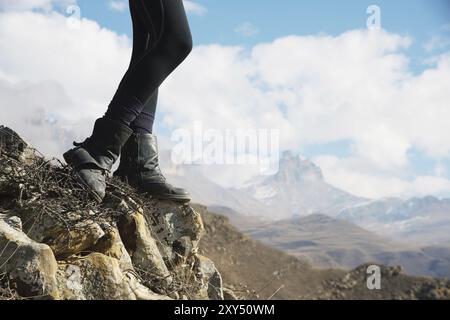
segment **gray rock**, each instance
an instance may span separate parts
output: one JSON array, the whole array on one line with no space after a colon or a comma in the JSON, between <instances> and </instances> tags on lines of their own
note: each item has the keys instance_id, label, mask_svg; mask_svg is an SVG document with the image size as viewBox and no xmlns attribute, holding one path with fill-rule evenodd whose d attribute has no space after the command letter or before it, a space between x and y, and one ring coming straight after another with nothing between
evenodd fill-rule
<instances>
[{"instance_id":1,"label":"gray rock","mask_svg":"<svg viewBox=\"0 0 450 320\"><path fill-rule=\"evenodd\" d=\"M0 264L1 268L8 272L12 280L16 285L18 293L24 297L49 298L58 299L59 295L57 290L56 273L58 269L56 260L50 247L44 244L37 243L31 239L24 233L14 228L3 220L0 219L0 248L2 248L0 259Z\"/></svg>"},{"instance_id":2,"label":"gray rock","mask_svg":"<svg viewBox=\"0 0 450 320\"><path fill-rule=\"evenodd\" d=\"M119 222L119 228L122 239L125 243L125 245L130 253L132 261L134 266L154 275L155 279L159 279L161 283L168 285L172 281L169 271L159 250L157 243L151 234L144 216L138 212L136 212L131 215L124 218L120 224Z\"/></svg>"},{"instance_id":3,"label":"gray rock","mask_svg":"<svg viewBox=\"0 0 450 320\"><path fill-rule=\"evenodd\" d=\"M195 258L195 263L194 267L195 273L200 285L196 298L200 299L213 300L224 300L223 290L222 285L222 278L220 274L211 260L198 254Z\"/></svg>"},{"instance_id":4,"label":"gray rock","mask_svg":"<svg viewBox=\"0 0 450 320\"><path fill-rule=\"evenodd\" d=\"M192 245L189 253L185 252L186 256L196 254L198 249L198 243L204 231L203 223L199 214L189 206L185 205L181 205L171 202L157 201L150 211L143 212L152 233L155 237L164 260L169 261L169 264L174 267L181 262L177 257L177 253L174 249L174 243L185 237L189 238Z\"/></svg>"},{"instance_id":5,"label":"gray rock","mask_svg":"<svg viewBox=\"0 0 450 320\"><path fill-rule=\"evenodd\" d=\"M224 287L223 290L223 296L224 300L228 301L232 301L239 300L239 299L234 292L229 288Z\"/></svg>"}]
</instances>

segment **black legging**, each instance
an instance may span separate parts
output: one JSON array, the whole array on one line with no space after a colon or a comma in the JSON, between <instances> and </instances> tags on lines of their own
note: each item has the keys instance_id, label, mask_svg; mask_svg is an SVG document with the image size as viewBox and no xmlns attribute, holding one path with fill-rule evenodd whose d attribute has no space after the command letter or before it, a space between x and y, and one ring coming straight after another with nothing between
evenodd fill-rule
<instances>
[{"instance_id":1,"label":"black legging","mask_svg":"<svg viewBox=\"0 0 450 320\"><path fill-rule=\"evenodd\" d=\"M158 88L162 83L184 60L189 54L192 49L192 39L188 22L182 0L129 0L130 9L133 23L133 51L130 65L119 86L116 93L107 110L105 117L123 122L128 125L137 133L152 133L152 129L158 97Z\"/></svg>"}]
</instances>

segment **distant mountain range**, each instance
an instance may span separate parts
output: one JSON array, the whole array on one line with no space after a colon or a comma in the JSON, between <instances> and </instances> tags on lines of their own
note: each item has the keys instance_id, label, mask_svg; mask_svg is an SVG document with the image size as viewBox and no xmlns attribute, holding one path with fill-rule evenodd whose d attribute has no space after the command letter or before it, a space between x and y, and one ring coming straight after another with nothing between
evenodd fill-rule
<instances>
[{"instance_id":1,"label":"distant mountain range","mask_svg":"<svg viewBox=\"0 0 450 320\"><path fill-rule=\"evenodd\" d=\"M174 166L166 169L169 180L175 184L188 188L192 194L194 201L208 206L212 211L227 216L232 224L253 238L289 253L306 259L314 265L321 267L338 267L351 268L370 261L386 264L401 264L409 273L450 277L450 199L439 199L431 196L404 200L399 198L368 199L355 196L333 186L326 182L320 168L310 161L286 151L281 157L279 170L274 176L258 176L251 179L240 189L225 188L213 182L204 175L201 166Z\"/></svg>"},{"instance_id":2,"label":"distant mountain range","mask_svg":"<svg viewBox=\"0 0 450 320\"><path fill-rule=\"evenodd\" d=\"M450 244L450 199L439 199L429 196L421 198L414 198L406 200L395 198L389 198L370 201L361 205L353 206L340 211L335 216L341 219L352 222L376 233L410 243L425 244L429 245L446 243Z\"/></svg>"},{"instance_id":3,"label":"distant mountain range","mask_svg":"<svg viewBox=\"0 0 450 320\"><path fill-rule=\"evenodd\" d=\"M293 255L309 261L312 265L324 268L340 268L351 269L368 262L387 265L401 265L408 274L450 278L450 246L431 247L421 248L384 238L346 221L333 218L324 215L316 214L310 216L279 221L275 223L263 223L259 225L255 225L243 231L254 239L282 250Z\"/></svg>"},{"instance_id":4,"label":"distant mountain range","mask_svg":"<svg viewBox=\"0 0 450 320\"><path fill-rule=\"evenodd\" d=\"M201 166L174 166L167 169L170 181L189 189L193 196L194 201L210 206L216 206L229 208L243 216L257 217L260 221L275 221L307 216L313 214L321 214L347 221L355 224L379 235L406 242L412 242L422 246L427 245L450 244L450 199L439 199L431 196L405 200L398 198L370 199L358 197L337 188L326 182L320 168L310 161L297 156L290 152L284 152L280 160L279 171L273 176L257 176L251 179L240 189L225 188L213 182L204 175Z\"/></svg>"}]
</instances>

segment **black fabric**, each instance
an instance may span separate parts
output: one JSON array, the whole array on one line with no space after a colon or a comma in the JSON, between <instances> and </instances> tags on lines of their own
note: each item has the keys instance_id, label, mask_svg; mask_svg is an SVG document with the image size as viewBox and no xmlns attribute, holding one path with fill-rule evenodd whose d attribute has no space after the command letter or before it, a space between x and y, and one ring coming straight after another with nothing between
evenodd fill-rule
<instances>
[{"instance_id":1,"label":"black fabric","mask_svg":"<svg viewBox=\"0 0 450 320\"><path fill-rule=\"evenodd\" d=\"M70 150L64 154L66 162L76 168L91 164L96 165L97 168L109 171L120 155L122 147L123 147L134 132L129 127L120 122L104 118L96 119L92 135L82 143L74 143L76 148Z\"/></svg>"},{"instance_id":2,"label":"black fabric","mask_svg":"<svg viewBox=\"0 0 450 320\"><path fill-rule=\"evenodd\" d=\"M130 125L134 132L134 133L145 134L153 134L153 126L155 118L157 102L158 100L158 89L156 92L152 95L150 99L145 105L142 111L135 119Z\"/></svg>"},{"instance_id":3,"label":"black fabric","mask_svg":"<svg viewBox=\"0 0 450 320\"><path fill-rule=\"evenodd\" d=\"M158 97L158 88L162 83L184 60L192 49L192 39L188 22L182 0L129 0L130 9L133 25L133 51L130 65L117 90L115 95L108 108L105 117L119 121L129 126L137 133L152 133L152 129Z\"/></svg>"}]
</instances>

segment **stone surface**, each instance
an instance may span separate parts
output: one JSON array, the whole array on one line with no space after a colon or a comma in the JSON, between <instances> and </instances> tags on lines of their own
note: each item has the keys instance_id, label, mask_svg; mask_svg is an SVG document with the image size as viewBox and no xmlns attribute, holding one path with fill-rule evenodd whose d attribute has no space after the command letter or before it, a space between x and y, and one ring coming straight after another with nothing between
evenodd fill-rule
<instances>
[{"instance_id":1,"label":"stone surface","mask_svg":"<svg viewBox=\"0 0 450 320\"><path fill-rule=\"evenodd\" d=\"M171 279L169 271L158 248L156 241L151 234L144 216L140 212L136 212L131 215L123 218L119 224L119 229L126 247L130 253L132 260L134 266L149 273L153 274L162 282L166 284L170 283Z\"/></svg>"},{"instance_id":2,"label":"stone surface","mask_svg":"<svg viewBox=\"0 0 450 320\"><path fill-rule=\"evenodd\" d=\"M125 271L121 268L119 260L99 253L93 253L85 257L70 259L65 265L60 264L60 269L58 274L59 286L63 299L90 300L145 300L168 299L167 297L153 293L147 288L140 284L136 278L132 273Z\"/></svg>"},{"instance_id":3,"label":"stone surface","mask_svg":"<svg viewBox=\"0 0 450 320\"><path fill-rule=\"evenodd\" d=\"M0 155L5 154L11 159L19 161L25 164L29 163L30 161L34 161L37 155L29 144L19 136L16 132L9 128L0 125Z\"/></svg>"},{"instance_id":4,"label":"stone surface","mask_svg":"<svg viewBox=\"0 0 450 320\"><path fill-rule=\"evenodd\" d=\"M228 288L223 288L223 294L224 300L231 301L239 300L239 299L234 292L234 291Z\"/></svg>"},{"instance_id":5,"label":"stone surface","mask_svg":"<svg viewBox=\"0 0 450 320\"><path fill-rule=\"evenodd\" d=\"M181 238L188 238L191 242L191 246L189 252L185 252L186 255L194 255L197 253L198 243L204 231L204 229L200 214L188 205L182 205L161 201L158 205L153 207L144 213L145 218L153 233L158 240L158 245L164 260L168 261L171 265L176 266L179 261L176 250L174 250L174 243L176 247Z\"/></svg>"},{"instance_id":6,"label":"stone surface","mask_svg":"<svg viewBox=\"0 0 450 320\"><path fill-rule=\"evenodd\" d=\"M53 233L45 234L45 241L52 249L54 253L59 259L63 259L75 254L82 253L95 245L105 234L102 228L96 223L90 220L87 220L74 225L70 230L64 229L59 229Z\"/></svg>"},{"instance_id":7,"label":"stone surface","mask_svg":"<svg viewBox=\"0 0 450 320\"><path fill-rule=\"evenodd\" d=\"M211 260L198 254L195 258L194 271L195 269L195 275L199 281L199 288L196 297L197 299L216 300L224 300L222 285L222 279L220 274Z\"/></svg>"},{"instance_id":8,"label":"stone surface","mask_svg":"<svg viewBox=\"0 0 450 320\"><path fill-rule=\"evenodd\" d=\"M123 270L133 270L133 264L131 258L122 241L118 230L119 229L108 226L103 237L98 240L95 246L90 249L95 252L100 252L119 261L120 267Z\"/></svg>"},{"instance_id":9,"label":"stone surface","mask_svg":"<svg viewBox=\"0 0 450 320\"><path fill-rule=\"evenodd\" d=\"M50 247L44 244L37 243L28 237L26 234L12 226L3 219L0 219L0 248L2 249L0 259L0 267L9 273L10 278L15 285L19 294L24 297L47 298L59 299L56 280L57 263L53 253Z\"/></svg>"},{"instance_id":10,"label":"stone surface","mask_svg":"<svg viewBox=\"0 0 450 320\"><path fill-rule=\"evenodd\" d=\"M108 181L107 196L102 204L92 204L88 194L73 177L70 168L51 163L40 156L12 130L0 126L0 209L0 273L6 275L20 296L37 298L91 300L223 299L221 277L211 260L197 254L199 241L203 233L203 225L200 215L188 205L154 200L117 181Z\"/></svg>"}]
</instances>

